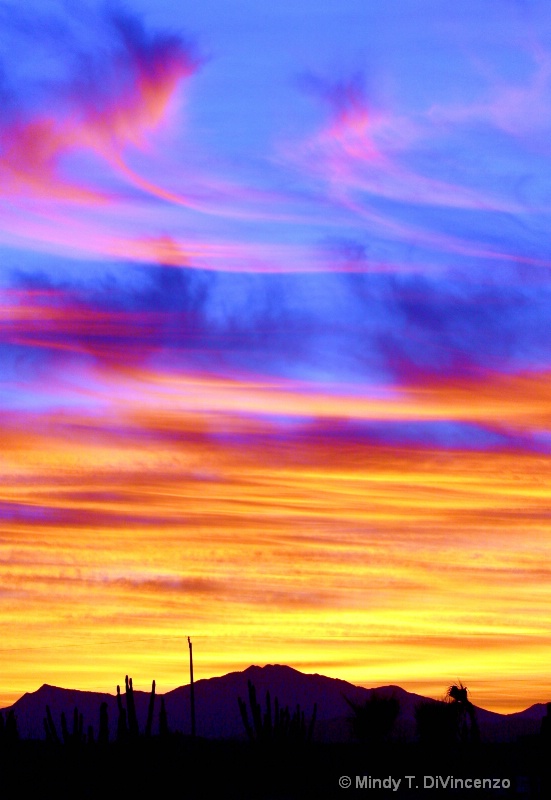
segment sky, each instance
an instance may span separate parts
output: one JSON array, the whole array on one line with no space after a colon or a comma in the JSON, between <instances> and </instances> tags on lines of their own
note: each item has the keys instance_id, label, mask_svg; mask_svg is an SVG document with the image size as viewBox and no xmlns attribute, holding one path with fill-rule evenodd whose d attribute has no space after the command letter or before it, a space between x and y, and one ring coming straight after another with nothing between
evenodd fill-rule
<instances>
[{"instance_id":1,"label":"sky","mask_svg":"<svg viewBox=\"0 0 551 800\"><path fill-rule=\"evenodd\" d=\"M188 682L187 636L193 637L196 680L265 663L280 663L369 686L393 684L437 698L461 679L477 705L508 712L551 699L551 279L551 10L545 0L468 0L455 6L441 0L282 0L270 5L247 0L97 2L93 0L0 1L0 706L44 684L111 692L127 673L144 689L155 677L160 693Z\"/></svg>"}]
</instances>

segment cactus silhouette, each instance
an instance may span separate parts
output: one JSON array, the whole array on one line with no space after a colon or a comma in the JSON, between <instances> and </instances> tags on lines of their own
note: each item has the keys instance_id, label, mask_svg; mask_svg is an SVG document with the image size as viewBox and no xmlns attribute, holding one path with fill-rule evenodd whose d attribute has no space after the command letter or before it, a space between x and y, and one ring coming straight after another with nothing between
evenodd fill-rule
<instances>
[{"instance_id":1,"label":"cactus silhouette","mask_svg":"<svg viewBox=\"0 0 551 800\"><path fill-rule=\"evenodd\" d=\"M44 725L46 736L47 741L54 743L59 744L60 740L55 726L49 705L46 705L46 716L44 719Z\"/></svg>"},{"instance_id":2,"label":"cactus silhouette","mask_svg":"<svg viewBox=\"0 0 551 800\"><path fill-rule=\"evenodd\" d=\"M82 714L79 714L78 710L75 706L73 714L73 721L72 732L69 732L65 715L62 711L61 718L61 723L63 740L67 744L75 744L82 741L83 719Z\"/></svg>"},{"instance_id":3,"label":"cactus silhouette","mask_svg":"<svg viewBox=\"0 0 551 800\"><path fill-rule=\"evenodd\" d=\"M298 704L292 715L288 707L282 708L279 704L278 697L274 701L274 711L273 716L270 692L266 692L266 709L263 714L260 705L257 701L255 688L252 682L248 679L248 695L252 724L249 720L247 705L242 698L238 696L238 704L245 730L249 739L256 742L285 741L307 742L312 740L317 712L317 704L314 704L313 712L308 728L306 724L305 715Z\"/></svg>"},{"instance_id":4,"label":"cactus silhouette","mask_svg":"<svg viewBox=\"0 0 551 800\"><path fill-rule=\"evenodd\" d=\"M155 680L153 680L148 709L148 713L145 731L147 737L151 736L153 717L155 697L155 691L156 685Z\"/></svg>"},{"instance_id":5,"label":"cactus silhouette","mask_svg":"<svg viewBox=\"0 0 551 800\"><path fill-rule=\"evenodd\" d=\"M127 720L126 709L123 707L120 689L120 685L117 685L117 698L118 714L117 737L117 741L124 741L127 737Z\"/></svg>"},{"instance_id":6,"label":"cactus silhouette","mask_svg":"<svg viewBox=\"0 0 551 800\"><path fill-rule=\"evenodd\" d=\"M61 712L61 725L62 739L64 744L80 744L85 742L86 738L83 733L83 715L79 713L75 706L73 713L73 720L72 731L69 731L65 713ZM43 721L47 741L58 744L61 742L53 719L49 705L46 705L46 716Z\"/></svg>"},{"instance_id":7,"label":"cactus silhouette","mask_svg":"<svg viewBox=\"0 0 551 800\"><path fill-rule=\"evenodd\" d=\"M128 728L128 733L132 738L136 738L139 734L139 728L136 713L132 679L127 676L125 678L125 684L127 708Z\"/></svg>"},{"instance_id":8,"label":"cactus silhouette","mask_svg":"<svg viewBox=\"0 0 551 800\"><path fill-rule=\"evenodd\" d=\"M119 684L117 687L117 704L119 713L117 731L117 740L122 741L128 738L133 739L137 739L140 735L135 703L133 684L132 678L127 675L125 678L125 686L126 708L123 706L121 693ZM153 679L149 702L147 719L145 729L145 734L147 737L151 736L153 721L155 698L156 683ZM161 735L168 733L168 729L166 711L164 707L164 699L161 697L161 709L159 721ZM107 719L107 709L105 709L105 716ZM105 724L107 730L107 720ZM100 739L102 738L100 729Z\"/></svg>"}]
</instances>

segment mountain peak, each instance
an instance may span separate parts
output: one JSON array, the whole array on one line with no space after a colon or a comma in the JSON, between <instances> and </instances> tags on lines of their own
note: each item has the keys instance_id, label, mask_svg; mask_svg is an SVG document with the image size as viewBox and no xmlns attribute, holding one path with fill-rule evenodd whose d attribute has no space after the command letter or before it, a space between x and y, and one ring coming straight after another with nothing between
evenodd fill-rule
<instances>
[{"instance_id":1,"label":"mountain peak","mask_svg":"<svg viewBox=\"0 0 551 800\"><path fill-rule=\"evenodd\" d=\"M256 673L266 674L275 673L290 675L292 674L297 675L301 675L305 674L289 666L278 664L267 664L263 666L251 665L243 671L243 674L249 676Z\"/></svg>"}]
</instances>

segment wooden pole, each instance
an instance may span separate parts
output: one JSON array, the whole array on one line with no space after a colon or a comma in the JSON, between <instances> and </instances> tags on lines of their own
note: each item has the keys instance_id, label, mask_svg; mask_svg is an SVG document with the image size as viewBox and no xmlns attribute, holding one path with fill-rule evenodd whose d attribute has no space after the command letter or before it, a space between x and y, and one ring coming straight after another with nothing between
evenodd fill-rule
<instances>
[{"instance_id":1,"label":"wooden pole","mask_svg":"<svg viewBox=\"0 0 551 800\"><path fill-rule=\"evenodd\" d=\"M190 638L188 635L188 639L190 662L190 694L191 716L191 734L194 739L196 733L195 722L195 706L194 687L193 664L192 643Z\"/></svg>"}]
</instances>

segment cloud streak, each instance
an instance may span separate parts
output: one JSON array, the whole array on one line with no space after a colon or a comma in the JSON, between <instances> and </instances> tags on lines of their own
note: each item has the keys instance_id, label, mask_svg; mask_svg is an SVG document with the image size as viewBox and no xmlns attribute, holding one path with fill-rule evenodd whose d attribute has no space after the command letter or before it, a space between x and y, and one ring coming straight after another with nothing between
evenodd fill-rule
<instances>
[{"instance_id":1,"label":"cloud streak","mask_svg":"<svg viewBox=\"0 0 551 800\"><path fill-rule=\"evenodd\" d=\"M428 641L438 648L440 661L430 669L450 669L466 641L478 640L485 656L479 674L489 675L513 650L518 657L545 658L547 570L541 568L549 554L540 530L547 525L550 484L549 464L538 453L476 452L372 446L351 439L345 446L313 432L293 442L280 441L269 426L255 444L216 440L204 430L205 415L184 415L172 420L172 438L161 437L153 424L144 440L145 420L107 434L102 419L52 416L39 436L30 420L13 427L3 454L1 499L4 521L0 553L0 573L11 604L0 616L4 646L18 648L31 630L47 677L62 683L72 668L71 654L65 650L63 664L42 637L54 619L77 646L73 657L81 664L86 625L101 642L107 665L120 664L121 639L132 635L148 642L147 651L164 635L163 659L166 666L176 654L182 618L196 628L208 660L229 634L258 648L257 658L273 659L287 630L285 660L293 660L301 652L315 662L328 625L333 629L331 645L345 651L332 671L348 670L369 646L373 675L379 662L388 666L388 651L400 655L392 673L396 680L426 679ZM10 623L13 612L22 617L23 629L15 632ZM213 418L224 432L228 429L223 415ZM239 657L247 661L246 644Z\"/></svg>"}]
</instances>

